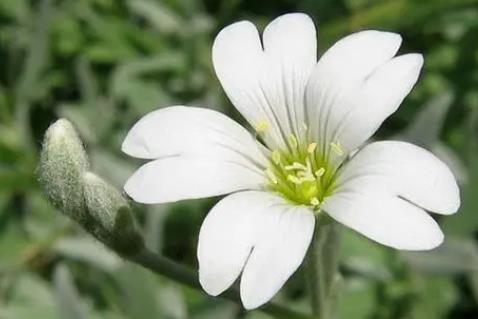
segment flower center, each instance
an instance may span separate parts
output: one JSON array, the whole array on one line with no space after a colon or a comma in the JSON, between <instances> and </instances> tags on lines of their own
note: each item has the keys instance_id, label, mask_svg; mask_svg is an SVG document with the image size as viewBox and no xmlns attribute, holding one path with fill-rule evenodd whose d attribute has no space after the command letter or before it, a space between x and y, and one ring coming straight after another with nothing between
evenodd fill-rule
<instances>
[{"instance_id":1,"label":"flower center","mask_svg":"<svg viewBox=\"0 0 478 319\"><path fill-rule=\"evenodd\" d=\"M323 155L316 142L299 144L295 136L291 135L288 140L289 149L285 150L275 150L271 153L270 160L270 166L264 171L269 180L269 188L296 204L319 207L324 198L330 195L333 191L335 170L333 165L330 165ZM330 151L341 157L343 153L339 143L331 143Z\"/></svg>"}]
</instances>

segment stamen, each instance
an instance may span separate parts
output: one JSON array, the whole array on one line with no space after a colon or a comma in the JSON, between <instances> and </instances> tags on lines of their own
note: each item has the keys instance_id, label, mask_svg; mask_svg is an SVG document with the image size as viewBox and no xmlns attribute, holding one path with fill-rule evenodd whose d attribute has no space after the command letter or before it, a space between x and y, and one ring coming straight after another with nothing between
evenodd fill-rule
<instances>
[{"instance_id":1,"label":"stamen","mask_svg":"<svg viewBox=\"0 0 478 319\"><path fill-rule=\"evenodd\" d=\"M281 160L280 152L276 150L275 149L272 153L272 158L273 162L277 165L279 165Z\"/></svg>"},{"instance_id":2,"label":"stamen","mask_svg":"<svg viewBox=\"0 0 478 319\"><path fill-rule=\"evenodd\" d=\"M307 181L315 181L314 175L313 175L311 171L307 170L301 170L297 172L296 175L297 176Z\"/></svg>"},{"instance_id":3,"label":"stamen","mask_svg":"<svg viewBox=\"0 0 478 319\"><path fill-rule=\"evenodd\" d=\"M284 169L289 171L292 170L307 170L307 168L306 166L302 164L294 161L292 165L288 165L284 167Z\"/></svg>"},{"instance_id":4,"label":"stamen","mask_svg":"<svg viewBox=\"0 0 478 319\"><path fill-rule=\"evenodd\" d=\"M344 154L344 152L341 146L340 142L332 142L331 141L330 146L335 153L339 156L343 156Z\"/></svg>"},{"instance_id":5,"label":"stamen","mask_svg":"<svg viewBox=\"0 0 478 319\"><path fill-rule=\"evenodd\" d=\"M321 177L324 175L325 171L326 170L322 167L316 171L315 174L316 176L320 178Z\"/></svg>"},{"instance_id":6,"label":"stamen","mask_svg":"<svg viewBox=\"0 0 478 319\"><path fill-rule=\"evenodd\" d=\"M334 178L331 170L329 173L328 164L328 158L323 159L323 155L331 156L330 153L334 153L334 156L345 154L339 142L331 142L327 150L327 154L322 154L323 150L319 143L312 140L307 141L307 137L300 135L301 139L298 139L298 135L291 134L287 135L285 149L276 148L271 150L269 154L269 166L264 168L264 175L267 180L267 187L272 191L276 192L294 203L301 205L306 205L315 210L322 204L322 200L333 192L332 185ZM301 128L299 123L299 133ZM262 128L269 126L263 125Z\"/></svg>"},{"instance_id":7,"label":"stamen","mask_svg":"<svg viewBox=\"0 0 478 319\"><path fill-rule=\"evenodd\" d=\"M302 183L301 179L293 175L288 175L287 178L289 181L297 185L303 184Z\"/></svg>"},{"instance_id":8,"label":"stamen","mask_svg":"<svg viewBox=\"0 0 478 319\"><path fill-rule=\"evenodd\" d=\"M288 138L290 146L295 149L298 147L298 142L296 136L294 134L290 134Z\"/></svg>"},{"instance_id":9,"label":"stamen","mask_svg":"<svg viewBox=\"0 0 478 319\"><path fill-rule=\"evenodd\" d=\"M269 169L267 169L266 168L265 173L272 183L277 184L278 184L278 180L274 173Z\"/></svg>"},{"instance_id":10,"label":"stamen","mask_svg":"<svg viewBox=\"0 0 478 319\"><path fill-rule=\"evenodd\" d=\"M301 183L304 182L315 182L315 177L314 179L313 175L307 174L306 175L300 178Z\"/></svg>"},{"instance_id":11,"label":"stamen","mask_svg":"<svg viewBox=\"0 0 478 319\"><path fill-rule=\"evenodd\" d=\"M312 173L312 166L311 162L309 158L306 158L306 166L307 172Z\"/></svg>"},{"instance_id":12,"label":"stamen","mask_svg":"<svg viewBox=\"0 0 478 319\"><path fill-rule=\"evenodd\" d=\"M311 197L310 204L313 206L317 206L321 203L320 202L317 197L313 197L312 199Z\"/></svg>"},{"instance_id":13,"label":"stamen","mask_svg":"<svg viewBox=\"0 0 478 319\"><path fill-rule=\"evenodd\" d=\"M267 131L270 127L270 125L268 121L263 119L258 121L255 128L258 133L263 133Z\"/></svg>"},{"instance_id":14,"label":"stamen","mask_svg":"<svg viewBox=\"0 0 478 319\"><path fill-rule=\"evenodd\" d=\"M310 145L309 143L307 150L309 154L315 153L314 152L317 146L317 143L311 143Z\"/></svg>"}]
</instances>

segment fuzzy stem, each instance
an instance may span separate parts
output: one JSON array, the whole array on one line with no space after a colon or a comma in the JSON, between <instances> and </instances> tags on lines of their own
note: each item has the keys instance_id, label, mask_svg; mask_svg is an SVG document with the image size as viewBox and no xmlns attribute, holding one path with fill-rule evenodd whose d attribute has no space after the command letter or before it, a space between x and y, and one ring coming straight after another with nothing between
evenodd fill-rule
<instances>
[{"instance_id":1,"label":"fuzzy stem","mask_svg":"<svg viewBox=\"0 0 478 319\"><path fill-rule=\"evenodd\" d=\"M339 280L338 267L338 257L339 239L337 225L324 214L318 213L316 219L316 224L314 236L309 250L308 263L309 280L311 299L311 305L314 318L329 319L333 317L333 312Z\"/></svg>"}]
</instances>

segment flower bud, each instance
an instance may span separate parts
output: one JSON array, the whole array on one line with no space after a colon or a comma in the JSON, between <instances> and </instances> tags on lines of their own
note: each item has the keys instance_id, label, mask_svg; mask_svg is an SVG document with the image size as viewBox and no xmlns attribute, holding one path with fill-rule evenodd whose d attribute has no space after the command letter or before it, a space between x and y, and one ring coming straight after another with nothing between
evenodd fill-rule
<instances>
[{"instance_id":1,"label":"flower bud","mask_svg":"<svg viewBox=\"0 0 478 319\"><path fill-rule=\"evenodd\" d=\"M60 119L50 126L46 132L43 144L38 170L39 180L46 194L54 205L62 212L83 225L89 222L89 217L87 213L83 195L83 189L81 177L89 168L89 162L85 151L81 141L71 123L64 119Z\"/></svg>"},{"instance_id":2,"label":"flower bud","mask_svg":"<svg viewBox=\"0 0 478 319\"><path fill-rule=\"evenodd\" d=\"M143 241L127 201L118 190L96 175L90 172L87 172L82 176L84 184L84 193L87 209L90 215L94 220L94 227L91 232L99 239L117 251L125 255L133 254L139 251L143 246Z\"/></svg>"},{"instance_id":3,"label":"flower bud","mask_svg":"<svg viewBox=\"0 0 478 319\"><path fill-rule=\"evenodd\" d=\"M136 253L143 248L143 239L139 232L127 201L119 191L94 174L89 171L89 163L87 155L80 139L71 123L64 119L60 119L49 127L45 136L38 169L39 180L46 194L55 206L66 215L76 221L87 231L122 255L128 255Z\"/></svg>"}]
</instances>

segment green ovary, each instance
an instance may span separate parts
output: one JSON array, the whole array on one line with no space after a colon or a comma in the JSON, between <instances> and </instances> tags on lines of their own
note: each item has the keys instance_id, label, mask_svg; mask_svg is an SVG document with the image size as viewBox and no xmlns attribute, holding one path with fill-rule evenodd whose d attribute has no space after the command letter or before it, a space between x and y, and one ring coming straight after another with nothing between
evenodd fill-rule
<instances>
[{"instance_id":1,"label":"green ovary","mask_svg":"<svg viewBox=\"0 0 478 319\"><path fill-rule=\"evenodd\" d=\"M300 145L293 135L290 140L288 151L276 150L271 153L270 160L270 166L265 171L269 181L269 189L280 194L282 196L295 204L319 207L325 197L329 196L333 191L335 170L319 151L316 143L311 143Z\"/></svg>"}]
</instances>

